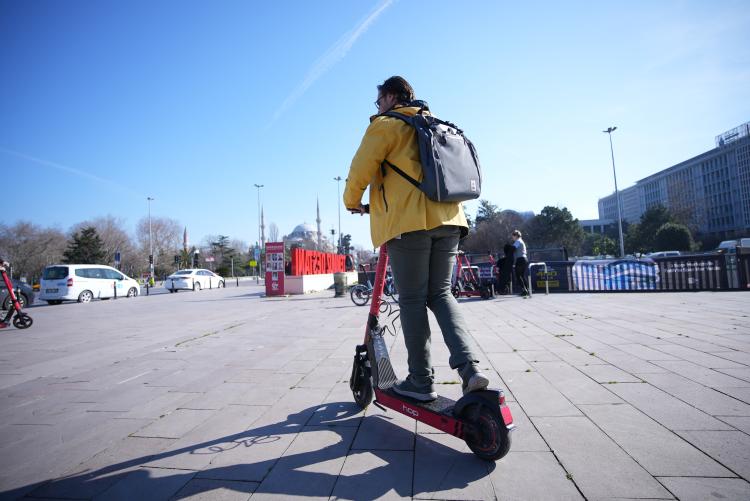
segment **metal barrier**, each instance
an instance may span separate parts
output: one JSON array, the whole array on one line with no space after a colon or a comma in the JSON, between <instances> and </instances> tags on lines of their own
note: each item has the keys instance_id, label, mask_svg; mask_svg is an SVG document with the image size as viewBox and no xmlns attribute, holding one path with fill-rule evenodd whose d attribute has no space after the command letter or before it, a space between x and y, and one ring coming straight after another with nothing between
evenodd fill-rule
<instances>
[{"instance_id":1,"label":"metal barrier","mask_svg":"<svg viewBox=\"0 0 750 501\"><path fill-rule=\"evenodd\" d=\"M531 282L533 279L532 268L535 266L544 266L545 286L545 294L548 295L549 293L549 283L548 268L546 262L534 262L529 264L528 268L529 272L529 287L528 289L530 298L533 294L533 286Z\"/></svg>"}]
</instances>

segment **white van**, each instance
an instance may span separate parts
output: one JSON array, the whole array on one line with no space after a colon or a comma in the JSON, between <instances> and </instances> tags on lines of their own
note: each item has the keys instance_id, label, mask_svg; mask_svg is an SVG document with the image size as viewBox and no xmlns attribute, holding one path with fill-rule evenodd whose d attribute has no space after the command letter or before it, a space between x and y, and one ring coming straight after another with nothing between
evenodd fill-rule
<instances>
[{"instance_id":1,"label":"white van","mask_svg":"<svg viewBox=\"0 0 750 501\"><path fill-rule=\"evenodd\" d=\"M95 298L121 297L134 297L139 295L140 288L137 282L114 268L103 265L77 264L48 265L44 270L40 284L40 290L39 299L46 301L50 304L59 304L66 300L74 300L80 302L89 302Z\"/></svg>"}]
</instances>

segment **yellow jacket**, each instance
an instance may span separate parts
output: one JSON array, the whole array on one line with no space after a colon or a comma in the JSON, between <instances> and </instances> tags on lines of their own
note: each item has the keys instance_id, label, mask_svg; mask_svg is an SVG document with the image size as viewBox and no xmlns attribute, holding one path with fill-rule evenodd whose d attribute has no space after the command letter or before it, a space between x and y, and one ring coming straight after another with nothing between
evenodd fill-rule
<instances>
[{"instance_id":1,"label":"yellow jacket","mask_svg":"<svg viewBox=\"0 0 750 501\"><path fill-rule=\"evenodd\" d=\"M427 230L446 225L455 225L463 228L462 234L466 234L468 226L462 206L457 202L434 202L390 167L380 168L385 158L415 180L422 180L422 173L415 130L400 119L376 115L370 118L371 122L354 157L347 177L343 200L347 208L358 208L365 190L370 185L370 220L372 244L377 247L400 234L420 230ZM417 113L418 108L396 106L393 111L411 116Z\"/></svg>"}]
</instances>

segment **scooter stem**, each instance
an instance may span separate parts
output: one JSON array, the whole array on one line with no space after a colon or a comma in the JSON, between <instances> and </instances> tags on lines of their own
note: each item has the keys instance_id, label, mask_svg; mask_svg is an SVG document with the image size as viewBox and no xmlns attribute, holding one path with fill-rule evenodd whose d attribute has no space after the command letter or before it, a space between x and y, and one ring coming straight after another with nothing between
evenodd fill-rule
<instances>
[{"instance_id":1,"label":"scooter stem","mask_svg":"<svg viewBox=\"0 0 750 501\"><path fill-rule=\"evenodd\" d=\"M385 243L380 246L379 253L379 257L376 269L376 274L372 292L372 297L366 330L365 340L367 340L371 329L378 325L378 318L380 307L382 303L382 298L388 261L387 245Z\"/></svg>"}]
</instances>

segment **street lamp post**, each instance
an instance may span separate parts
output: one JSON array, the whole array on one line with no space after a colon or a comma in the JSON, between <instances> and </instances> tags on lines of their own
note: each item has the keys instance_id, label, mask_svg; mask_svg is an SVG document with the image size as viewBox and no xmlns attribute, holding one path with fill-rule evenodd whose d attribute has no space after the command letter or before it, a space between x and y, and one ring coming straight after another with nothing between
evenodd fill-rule
<instances>
[{"instance_id":1,"label":"street lamp post","mask_svg":"<svg viewBox=\"0 0 750 501\"><path fill-rule=\"evenodd\" d=\"M342 253L342 248L341 225L341 210L340 212L341 204L340 185L340 181L342 180L341 176L336 176L338 177L332 178L337 181L338 205L338 234L339 232L338 239L338 253Z\"/></svg>"},{"instance_id":2,"label":"street lamp post","mask_svg":"<svg viewBox=\"0 0 750 501\"><path fill-rule=\"evenodd\" d=\"M621 206L617 182L615 164L611 134L613 132L618 128L615 126L601 132L608 133L610 145L614 180L616 201L618 218L619 241L620 251L620 257L624 258L625 254L624 249L624 243L622 225L622 221Z\"/></svg>"},{"instance_id":3,"label":"street lamp post","mask_svg":"<svg viewBox=\"0 0 750 501\"><path fill-rule=\"evenodd\" d=\"M260 198L260 189L265 186L261 184L254 184L257 190L258 219L258 235L259 237L258 242L260 253L262 253L261 244L262 246L261 231L261 221ZM259 277L262 270L262 264L259 258L258 263L258 276L255 281L259 280Z\"/></svg>"},{"instance_id":4,"label":"street lamp post","mask_svg":"<svg viewBox=\"0 0 750 501\"><path fill-rule=\"evenodd\" d=\"M149 196L147 198L148 206L149 228L149 268L150 272L149 279L149 283L153 285L154 277L154 267L153 256L152 233L151 210L151 202L155 200L155 199Z\"/></svg>"}]
</instances>

